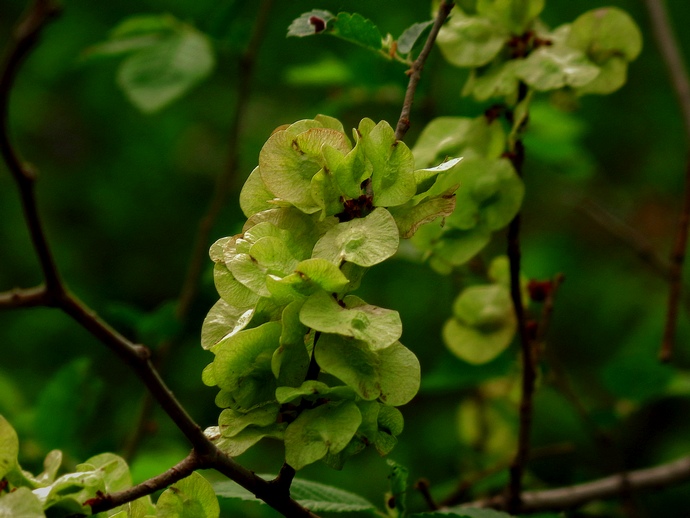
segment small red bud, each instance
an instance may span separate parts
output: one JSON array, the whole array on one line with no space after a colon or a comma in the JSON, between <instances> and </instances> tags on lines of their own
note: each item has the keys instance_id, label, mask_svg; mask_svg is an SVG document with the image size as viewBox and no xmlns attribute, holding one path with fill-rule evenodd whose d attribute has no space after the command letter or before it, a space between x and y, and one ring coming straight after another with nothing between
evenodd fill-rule
<instances>
[{"instance_id":1,"label":"small red bud","mask_svg":"<svg viewBox=\"0 0 690 518\"><path fill-rule=\"evenodd\" d=\"M325 30L326 26L326 21L321 18L316 16L312 16L309 18L309 22L314 28L315 33L319 33Z\"/></svg>"},{"instance_id":2,"label":"small red bud","mask_svg":"<svg viewBox=\"0 0 690 518\"><path fill-rule=\"evenodd\" d=\"M527 288L532 301L539 302L544 302L551 293L553 288L552 280L540 281L533 279L529 281Z\"/></svg>"}]
</instances>

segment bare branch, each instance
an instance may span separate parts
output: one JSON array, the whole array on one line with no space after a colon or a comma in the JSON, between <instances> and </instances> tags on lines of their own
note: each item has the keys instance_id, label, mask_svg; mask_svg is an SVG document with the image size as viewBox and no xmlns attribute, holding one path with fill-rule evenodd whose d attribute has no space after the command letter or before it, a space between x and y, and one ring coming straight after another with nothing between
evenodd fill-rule
<instances>
[{"instance_id":1,"label":"bare branch","mask_svg":"<svg viewBox=\"0 0 690 518\"><path fill-rule=\"evenodd\" d=\"M690 83L682 55L669 18L664 0L645 0L656 41L664 61L678 102L682 113L688 147L690 153ZM675 333L682 290L682 273L690 223L690 155L686 167L683 203L678 221L675 243L670 256L669 285L670 283L667 307L667 315L659 358L663 363L671 360L675 338Z\"/></svg>"},{"instance_id":2,"label":"bare branch","mask_svg":"<svg viewBox=\"0 0 690 518\"><path fill-rule=\"evenodd\" d=\"M400 117L396 129L396 140L402 140L409 129L411 109L417 86L421 78L421 73L441 28L451 11L454 5L453 1L444 0L439 7L437 15L431 30L423 48L416 60L413 63L409 73L410 77Z\"/></svg>"},{"instance_id":3,"label":"bare branch","mask_svg":"<svg viewBox=\"0 0 690 518\"><path fill-rule=\"evenodd\" d=\"M45 306L49 305L50 299L44 286L37 286L37 287L25 289L15 289L8 292L0 293L0 309L24 308L28 307Z\"/></svg>"},{"instance_id":4,"label":"bare branch","mask_svg":"<svg viewBox=\"0 0 690 518\"><path fill-rule=\"evenodd\" d=\"M49 20L58 14L60 8L50 0L35 0L17 26L2 69L0 73L0 151L19 189L24 215L33 245L39 259L48 292L56 293L62 289L59 275L51 252L47 242L36 204L34 193L35 173L28 165L24 164L10 141L9 132L9 99L11 90L20 66L39 40L41 32Z\"/></svg>"},{"instance_id":5,"label":"bare branch","mask_svg":"<svg viewBox=\"0 0 690 518\"><path fill-rule=\"evenodd\" d=\"M528 513L553 510L560 511L581 506L593 501L620 497L629 493L666 487L683 482L690 479L690 455L677 460L651 468L630 471L624 474L618 474L582 484L547 490L524 492L521 496L522 507L520 513ZM501 495L495 497L465 504L461 507L482 507L503 510L508 508L508 501L505 496Z\"/></svg>"}]
</instances>

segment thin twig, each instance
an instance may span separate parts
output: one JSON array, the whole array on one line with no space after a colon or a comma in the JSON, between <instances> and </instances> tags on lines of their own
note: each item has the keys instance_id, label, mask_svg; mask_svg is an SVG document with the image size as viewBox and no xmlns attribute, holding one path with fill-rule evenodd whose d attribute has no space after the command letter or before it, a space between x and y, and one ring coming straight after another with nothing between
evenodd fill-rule
<instances>
[{"instance_id":1,"label":"thin twig","mask_svg":"<svg viewBox=\"0 0 690 518\"><path fill-rule=\"evenodd\" d=\"M20 66L40 39L41 33L47 22L59 13L59 7L50 0L35 0L26 13L14 32L12 41L8 50L0 76L0 151L19 189L24 215L33 245L40 263L48 291L56 292L61 284L58 271L47 241L39 215L34 194L36 175L32 169L24 163L10 141L9 132L9 101L10 93Z\"/></svg>"},{"instance_id":2,"label":"thin twig","mask_svg":"<svg viewBox=\"0 0 690 518\"><path fill-rule=\"evenodd\" d=\"M430 510L433 511L440 509L438 505L435 501L430 491L430 483L428 479L421 478L414 484L414 488L420 492Z\"/></svg>"},{"instance_id":3,"label":"thin twig","mask_svg":"<svg viewBox=\"0 0 690 518\"><path fill-rule=\"evenodd\" d=\"M46 280L45 288L34 288L27 290L17 290L1 295L0 299L6 307L35 306L41 298L44 305L61 309L112 351L136 373L155 399L193 446L194 450L190 463L195 469L206 467L215 469L254 494L276 510L287 516L317 518L314 514L292 499L284 491L276 491L273 485L242 466L216 447L186 411L163 381L150 360L150 353L146 347L133 343L113 329L98 317L96 313L72 295L60 279L38 215L33 187L34 177L30 170L23 166L9 141L7 119L9 94L19 66L35 43L42 27L57 10L49 0L36 0L18 27L14 44L0 76L0 115L2 122L0 129L0 144L3 156L20 190L22 203ZM152 486L172 479L169 474L153 478ZM177 472L179 465L168 471Z\"/></svg>"},{"instance_id":4,"label":"thin twig","mask_svg":"<svg viewBox=\"0 0 690 518\"><path fill-rule=\"evenodd\" d=\"M520 237L521 214L519 212L510 223L508 231L508 254L510 270L510 291L516 317L522 355L522 369L521 398L519 410L519 430L516 456L509 470L510 476L508 491L511 512L516 512L520 507L520 495L522 487L522 479L529 456L529 445L532 423L532 402L536 377L535 348L526 324L526 316L522 300L522 294L520 278L521 262ZM511 161L518 174L522 177L522 164L524 160L524 148L522 142L518 139L515 144L515 148L510 154Z\"/></svg>"},{"instance_id":5,"label":"thin twig","mask_svg":"<svg viewBox=\"0 0 690 518\"><path fill-rule=\"evenodd\" d=\"M631 471L624 474L613 475L600 479L582 484L546 490L524 492L521 496L521 513L528 513L546 511L561 511L582 506L590 502L620 497L626 493L643 491L666 487L690 480L690 455L671 462L654 467ZM462 507L479 507L505 510L509 508L509 501L503 494L491 498L463 504Z\"/></svg>"},{"instance_id":6,"label":"thin twig","mask_svg":"<svg viewBox=\"0 0 690 518\"><path fill-rule=\"evenodd\" d=\"M645 0L656 41L665 64L682 114L688 148L688 153L690 153L690 82L683 58L669 18L664 0ZM670 282L666 321L659 358L664 362L670 362L673 352L679 305L682 291L682 273L690 223L690 154L686 166L683 203L678 221L675 242L670 258L669 284Z\"/></svg>"},{"instance_id":7,"label":"thin twig","mask_svg":"<svg viewBox=\"0 0 690 518\"><path fill-rule=\"evenodd\" d=\"M564 280L564 275L559 272L551 281L550 289L542 306L542 311L535 339L536 344L540 345L544 343L547 334L554 308L555 298L561 285Z\"/></svg>"},{"instance_id":8,"label":"thin twig","mask_svg":"<svg viewBox=\"0 0 690 518\"><path fill-rule=\"evenodd\" d=\"M439 32L443 24L447 18L454 5L453 1L444 0L439 7L436 18L422 50L417 58L413 63L409 72L410 79L409 80L401 113L396 129L396 140L402 140L410 127L410 115L415 93L419 82L424 65L432 49Z\"/></svg>"},{"instance_id":9,"label":"thin twig","mask_svg":"<svg viewBox=\"0 0 690 518\"><path fill-rule=\"evenodd\" d=\"M15 289L8 292L0 293L0 309L24 308L49 305L50 299L44 286L33 287L35 288L21 289Z\"/></svg>"}]
</instances>

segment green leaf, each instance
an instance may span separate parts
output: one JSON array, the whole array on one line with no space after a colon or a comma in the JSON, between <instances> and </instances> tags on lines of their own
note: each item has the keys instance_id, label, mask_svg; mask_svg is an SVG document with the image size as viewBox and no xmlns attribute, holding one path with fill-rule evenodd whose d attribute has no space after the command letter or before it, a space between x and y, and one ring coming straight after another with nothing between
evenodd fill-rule
<instances>
[{"instance_id":1,"label":"green leaf","mask_svg":"<svg viewBox=\"0 0 690 518\"><path fill-rule=\"evenodd\" d=\"M420 382L420 367L416 356L408 349L398 342L384 349L372 350L367 343L333 334L322 334L315 347L316 361L323 370L336 377L355 390L359 396L366 400L373 400L378 398L389 405L396 406L402 405L410 401L418 391Z\"/></svg>"},{"instance_id":2,"label":"green leaf","mask_svg":"<svg viewBox=\"0 0 690 518\"><path fill-rule=\"evenodd\" d=\"M261 178L267 189L277 197L287 201L306 213L317 212L320 208L311 195L311 180L325 164L321 149L328 145L344 154L350 150L350 146L345 135L339 131L327 128L311 128L294 135L298 128L295 123L289 128L275 132L264 145L259 156L259 167Z\"/></svg>"},{"instance_id":3,"label":"green leaf","mask_svg":"<svg viewBox=\"0 0 690 518\"><path fill-rule=\"evenodd\" d=\"M381 349L389 346L398 340L402 334L402 325L398 312L366 304L352 304L352 297L346 297L344 303L346 307L342 307L332 296L323 291L319 291L309 297L304 303L299 314L301 322L306 326L324 333L333 333L363 341L373 350Z\"/></svg>"},{"instance_id":4,"label":"green leaf","mask_svg":"<svg viewBox=\"0 0 690 518\"><path fill-rule=\"evenodd\" d=\"M189 476L177 482L162 493L157 502L157 517L162 518L217 518L220 514L220 508L213 487L203 476L195 472Z\"/></svg>"},{"instance_id":5,"label":"green leaf","mask_svg":"<svg viewBox=\"0 0 690 518\"><path fill-rule=\"evenodd\" d=\"M517 73L521 64L519 60L511 60L506 62L498 62L491 65L486 69L481 71L477 70L472 71L468 80L463 88L462 95L466 96L471 95L478 101L482 102L492 98L504 98L506 103L510 105L517 101L517 97L519 81L517 77Z\"/></svg>"},{"instance_id":6,"label":"green leaf","mask_svg":"<svg viewBox=\"0 0 690 518\"><path fill-rule=\"evenodd\" d=\"M456 209L447 219L448 224L460 229L469 230L481 224L486 226L489 230L498 230L506 226L519 211L524 193L524 186L508 159L502 158L493 160L478 158L465 160L438 181L430 193L460 184L456 192Z\"/></svg>"},{"instance_id":7,"label":"green leaf","mask_svg":"<svg viewBox=\"0 0 690 518\"><path fill-rule=\"evenodd\" d=\"M484 224L480 224L471 229L465 230L452 228L443 233L440 237L438 233L443 229L429 225L423 227L412 237L414 244L423 250L432 250L434 255L432 257L454 266L458 266L467 262L484 248L491 241L491 232Z\"/></svg>"},{"instance_id":8,"label":"green leaf","mask_svg":"<svg viewBox=\"0 0 690 518\"><path fill-rule=\"evenodd\" d=\"M21 487L9 493L0 495L0 516L10 518L45 518L45 514L41 502L31 490L25 487Z\"/></svg>"},{"instance_id":9,"label":"green leaf","mask_svg":"<svg viewBox=\"0 0 690 518\"><path fill-rule=\"evenodd\" d=\"M103 473L106 492L111 493L123 490L132 486L132 479L130 473L129 467L124 459L112 453L103 453L90 458L82 464L77 466L77 471L99 471Z\"/></svg>"},{"instance_id":10,"label":"green leaf","mask_svg":"<svg viewBox=\"0 0 690 518\"><path fill-rule=\"evenodd\" d=\"M424 193L432 186L439 173L445 172L451 169L461 161L463 157L459 158L446 159L440 164L438 166L415 170L414 173L415 180L417 187L416 191L417 195ZM415 199L420 197L418 195Z\"/></svg>"},{"instance_id":11,"label":"green leaf","mask_svg":"<svg viewBox=\"0 0 690 518\"><path fill-rule=\"evenodd\" d=\"M327 395L329 398L346 399L355 400L355 393L349 387L343 386L330 387L325 383L313 380L308 380L298 387L278 387L276 390L276 397L279 403L287 403L303 397L314 400Z\"/></svg>"},{"instance_id":12,"label":"green leaf","mask_svg":"<svg viewBox=\"0 0 690 518\"><path fill-rule=\"evenodd\" d=\"M485 115L473 119L462 117L440 117L432 120L422 131L412 150L417 164L428 166L442 161L449 156L461 156L465 158L479 157L490 158L499 158L505 149L506 141L506 136L499 119L490 121ZM414 173L418 184L423 170L419 170ZM442 166L449 162L442 162Z\"/></svg>"},{"instance_id":13,"label":"green leaf","mask_svg":"<svg viewBox=\"0 0 690 518\"><path fill-rule=\"evenodd\" d=\"M441 217L447 217L454 211L456 204L455 194L454 193L455 189L452 189L443 194L425 199L413 206L404 205L400 207L391 208L391 213L394 218L400 233L400 237L405 239L411 238L422 225L429 223Z\"/></svg>"},{"instance_id":14,"label":"green leaf","mask_svg":"<svg viewBox=\"0 0 690 518\"><path fill-rule=\"evenodd\" d=\"M240 193L239 202L244 215L248 218L257 213L269 209L274 208L274 204L269 202L275 197L268 189L262 180L258 165L250 174L244 184Z\"/></svg>"},{"instance_id":15,"label":"green leaf","mask_svg":"<svg viewBox=\"0 0 690 518\"><path fill-rule=\"evenodd\" d=\"M286 306L282 314L282 330L280 338L280 345L273 354L271 362L271 368L279 386L299 386L307 375L310 359L307 347L313 340L313 334L306 335L309 330L299 321L299 313L302 306L302 301L295 301Z\"/></svg>"},{"instance_id":16,"label":"green leaf","mask_svg":"<svg viewBox=\"0 0 690 518\"><path fill-rule=\"evenodd\" d=\"M397 51L403 55L410 53L427 29L433 25L434 20L428 20L430 21L416 23L405 29L397 40Z\"/></svg>"},{"instance_id":17,"label":"green leaf","mask_svg":"<svg viewBox=\"0 0 690 518\"><path fill-rule=\"evenodd\" d=\"M333 25L332 34L336 36L373 50L380 50L382 47L382 42L383 38L376 25L370 20L365 18L356 12L352 14L341 12L337 16Z\"/></svg>"},{"instance_id":18,"label":"green leaf","mask_svg":"<svg viewBox=\"0 0 690 518\"><path fill-rule=\"evenodd\" d=\"M222 339L233 335L245 328L251 319L254 313L253 309L238 308L229 304L220 298L213 306L205 318L202 325L201 340L201 345L203 349L210 349Z\"/></svg>"},{"instance_id":19,"label":"green leaf","mask_svg":"<svg viewBox=\"0 0 690 518\"><path fill-rule=\"evenodd\" d=\"M509 31L487 18L478 16L468 16L455 7L449 20L439 32L437 42L446 60L453 65L460 67L477 67L486 65L496 57L505 44L509 36Z\"/></svg>"},{"instance_id":20,"label":"green leaf","mask_svg":"<svg viewBox=\"0 0 690 518\"><path fill-rule=\"evenodd\" d=\"M311 258L301 262L295 267L295 271L304 281L313 283L328 292L335 293L342 291L351 283L340 269L333 263L324 259L318 258Z\"/></svg>"},{"instance_id":21,"label":"green leaf","mask_svg":"<svg viewBox=\"0 0 690 518\"><path fill-rule=\"evenodd\" d=\"M545 0L477 0L476 9L479 14L488 18L503 27L512 34L519 35L523 34L544 8Z\"/></svg>"},{"instance_id":22,"label":"green leaf","mask_svg":"<svg viewBox=\"0 0 690 518\"><path fill-rule=\"evenodd\" d=\"M628 62L637 58L642 48L642 38L640 30L632 18L623 10L613 7L605 7L591 10L581 15L573 22L567 40L567 45L584 52L598 65L602 65L609 59L613 57L619 57Z\"/></svg>"},{"instance_id":23,"label":"green leaf","mask_svg":"<svg viewBox=\"0 0 690 518\"><path fill-rule=\"evenodd\" d=\"M217 448L231 456L237 456L242 454L261 440L265 438L270 438L283 440L286 423L277 423L266 426L259 427L255 426L248 426L230 438L222 435L219 427L209 427L204 432L207 437L212 441Z\"/></svg>"},{"instance_id":24,"label":"green leaf","mask_svg":"<svg viewBox=\"0 0 690 518\"><path fill-rule=\"evenodd\" d=\"M374 505L359 495L328 485L299 478L295 478L292 483L290 489L291 496L303 506L316 513L327 512L341 513L366 511L375 509ZM262 503L265 503L257 498L251 493L232 481L220 481L213 484L217 496L224 498L234 498ZM268 475L262 474L261 477L268 480L274 479L276 475Z\"/></svg>"},{"instance_id":25,"label":"green leaf","mask_svg":"<svg viewBox=\"0 0 690 518\"><path fill-rule=\"evenodd\" d=\"M6 474L15 469L17 465L17 461L19 450L19 443L17 435L14 429L4 417L0 414L0 479L4 478Z\"/></svg>"},{"instance_id":26,"label":"green leaf","mask_svg":"<svg viewBox=\"0 0 690 518\"><path fill-rule=\"evenodd\" d=\"M362 135L361 142L367 158L373 167L371 175L375 206L386 207L400 205L412 198L416 192L416 183L414 177L414 157L406 144L396 139L394 131L386 121L380 121L370 132Z\"/></svg>"},{"instance_id":27,"label":"green leaf","mask_svg":"<svg viewBox=\"0 0 690 518\"><path fill-rule=\"evenodd\" d=\"M327 453L336 454L345 448L354 435L361 422L361 414L356 404L352 402L347 401L338 404L334 403L327 403L312 409L303 411L296 420L289 424L285 432L285 448L286 462L296 470L301 469L307 465L322 459Z\"/></svg>"},{"instance_id":28,"label":"green leaf","mask_svg":"<svg viewBox=\"0 0 690 518\"><path fill-rule=\"evenodd\" d=\"M213 376L217 383L218 387L230 393L239 407L248 409L258 404L274 399L275 379L271 371L271 357L278 346L281 332L281 324L277 322L268 322L255 328L244 330L219 342L212 350L216 355L213 365Z\"/></svg>"},{"instance_id":29,"label":"green leaf","mask_svg":"<svg viewBox=\"0 0 690 518\"><path fill-rule=\"evenodd\" d=\"M275 424L280 410L278 405L273 403L257 407L247 412L244 412L232 409L224 409L219 416L219 430L222 436L227 437L231 437L235 436L249 426L262 427Z\"/></svg>"},{"instance_id":30,"label":"green leaf","mask_svg":"<svg viewBox=\"0 0 690 518\"><path fill-rule=\"evenodd\" d=\"M513 306L508 287L498 284L481 286L472 286L463 290L454 303L453 310L453 317L447 321L443 328L443 338L449 348L456 356L472 364L481 364L492 360L509 346L515 334L517 326Z\"/></svg>"},{"instance_id":31,"label":"green leaf","mask_svg":"<svg viewBox=\"0 0 690 518\"><path fill-rule=\"evenodd\" d=\"M303 37L319 33L326 29L327 24L335 18L331 12L324 10L316 10L316 9L303 14L292 22L288 29L287 36Z\"/></svg>"},{"instance_id":32,"label":"green leaf","mask_svg":"<svg viewBox=\"0 0 690 518\"><path fill-rule=\"evenodd\" d=\"M160 38L151 45L142 48L125 59L118 71L117 78L118 83L135 106L145 113L152 113L162 108L183 95L194 86L210 75L215 65L215 60L212 46L207 36L188 25L177 22L175 26L175 31Z\"/></svg>"},{"instance_id":33,"label":"green leaf","mask_svg":"<svg viewBox=\"0 0 690 518\"><path fill-rule=\"evenodd\" d=\"M600 68L596 66L580 51L559 42L563 38L552 37L553 44L548 46L542 46L535 50L525 59L520 61L516 72L516 76L535 89L541 91L556 90L567 86L575 88L584 86L594 80L600 73Z\"/></svg>"},{"instance_id":34,"label":"green leaf","mask_svg":"<svg viewBox=\"0 0 690 518\"><path fill-rule=\"evenodd\" d=\"M387 210L379 207L366 217L354 219L334 226L324 234L314 246L313 257L326 259L339 267L343 261L351 262L364 267L369 267L379 263L392 256L397 250L399 242L399 233L395 220Z\"/></svg>"},{"instance_id":35,"label":"green leaf","mask_svg":"<svg viewBox=\"0 0 690 518\"><path fill-rule=\"evenodd\" d=\"M33 490L33 492L40 500L44 508L55 507L54 512L59 509L63 510L64 515L77 514L77 513L88 514L89 507L82 504L86 501L97 496L98 492L105 493L106 489L104 479L106 474L100 470L90 469L86 471L65 474L55 480L51 485ZM60 515L59 511L55 514Z\"/></svg>"},{"instance_id":36,"label":"green leaf","mask_svg":"<svg viewBox=\"0 0 690 518\"><path fill-rule=\"evenodd\" d=\"M361 141L357 141L354 148L344 156L333 148L325 147L323 151L328 167L332 172L334 178L342 192L349 197L355 199L362 194L361 183L372 175L372 165L366 158Z\"/></svg>"}]
</instances>

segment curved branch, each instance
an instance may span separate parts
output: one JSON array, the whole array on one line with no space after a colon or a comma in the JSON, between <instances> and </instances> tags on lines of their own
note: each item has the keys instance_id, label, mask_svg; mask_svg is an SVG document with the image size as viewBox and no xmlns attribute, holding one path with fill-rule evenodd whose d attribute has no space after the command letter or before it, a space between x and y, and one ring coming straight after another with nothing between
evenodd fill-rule
<instances>
[{"instance_id":1,"label":"curved branch","mask_svg":"<svg viewBox=\"0 0 690 518\"><path fill-rule=\"evenodd\" d=\"M419 82L421 78L421 73L442 26L449 15L454 5L453 1L444 0L439 7L436 18L428 37L422 50L408 72L410 76L400 117L396 129L396 140L402 140L410 127L410 117L414 96Z\"/></svg>"},{"instance_id":2,"label":"curved branch","mask_svg":"<svg viewBox=\"0 0 690 518\"><path fill-rule=\"evenodd\" d=\"M61 283L56 265L47 242L36 204L34 189L36 174L28 165L24 164L11 143L9 135L9 99L11 90L20 67L38 41L41 33L48 21L59 13L59 7L50 0L35 0L16 29L0 75L0 151L19 189L25 218L33 245L39 259L48 292L55 293L61 291Z\"/></svg>"},{"instance_id":3,"label":"curved branch","mask_svg":"<svg viewBox=\"0 0 690 518\"><path fill-rule=\"evenodd\" d=\"M521 513L528 513L544 511L560 511L581 506L593 501L619 497L634 491L640 491L657 489L690 480L690 455L677 460L651 468L647 468L610 476L590 482L559 488L546 490L525 492L521 494ZM492 498L464 504L460 507L479 507L503 510L507 509L509 503L506 497L501 495Z\"/></svg>"}]
</instances>

